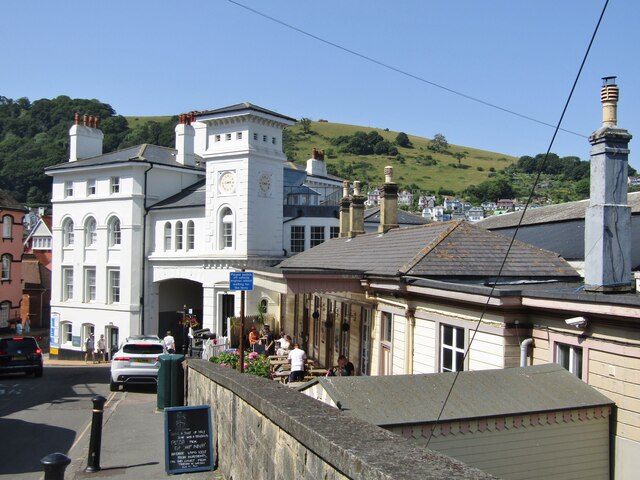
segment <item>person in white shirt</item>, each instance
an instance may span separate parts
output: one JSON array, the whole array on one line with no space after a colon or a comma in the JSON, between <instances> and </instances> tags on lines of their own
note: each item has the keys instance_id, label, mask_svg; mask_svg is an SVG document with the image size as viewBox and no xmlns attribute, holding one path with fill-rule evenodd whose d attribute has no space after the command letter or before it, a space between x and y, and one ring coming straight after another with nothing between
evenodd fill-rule
<instances>
[{"instance_id":1,"label":"person in white shirt","mask_svg":"<svg viewBox=\"0 0 640 480\"><path fill-rule=\"evenodd\" d=\"M171 331L167 331L166 335L163 339L163 342L167 351L171 354L175 353L175 340L171 333Z\"/></svg>"},{"instance_id":2,"label":"person in white shirt","mask_svg":"<svg viewBox=\"0 0 640 480\"><path fill-rule=\"evenodd\" d=\"M291 365L291 372L289 382L298 382L304 380L305 367L306 355L304 351L300 349L298 343L294 344L294 349L290 351L288 355L288 359Z\"/></svg>"},{"instance_id":3,"label":"person in white shirt","mask_svg":"<svg viewBox=\"0 0 640 480\"><path fill-rule=\"evenodd\" d=\"M288 335L284 335L276 342L279 342L279 347L276 351L276 354L280 356L288 354L291 346L291 337Z\"/></svg>"}]
</instances>

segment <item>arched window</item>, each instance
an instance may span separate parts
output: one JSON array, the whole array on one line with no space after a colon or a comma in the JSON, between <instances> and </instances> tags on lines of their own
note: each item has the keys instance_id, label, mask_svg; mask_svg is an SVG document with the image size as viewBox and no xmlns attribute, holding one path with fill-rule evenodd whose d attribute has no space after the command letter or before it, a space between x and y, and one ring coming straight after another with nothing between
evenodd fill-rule
<instances>
[{"instance_id":1,"label":"arched window","mask_svg":"<svg viewBox=\"0 0 640 480\"><path fill-rule=\"evenodd\" d=\"M192 250L194 249L195 239L195 231L194 222L190 220L187 224L187 250Z\"/></svg>"},{"instance_id":2,"label":"arched window","mask_svg":"<svg viewBox=\"0 0 640 480\"><path fill-rule=\"evenodd\" d=\"M232 212L230 208L225 208L221 211L220 218L220 249L233 248L234 244L234 217Z\"/></svg>"},{"instance_id":3,"label":"arched window","mask_svg":"<svg viewBox=\"0 0 640 480\"><path fill-rule=\"evenodd\" d=\"M4 254L1 258L1 275L0 280L11 280L11 266L12 258L10 254Z\"/></svg>"},{"instance_id":4,"label":"arched window","mask_svg":"<svg viewBox=\"0 0 640 480\"><path fill-rule=\"evenodd\" d=\"M66 219L63 224L62 230L63 234L63 247L69 247L74 245L74 222L70 219Z\"/></svg>"},{"instance_id":5,"label":"arched window","mask_svg":"<svg viewBox=\"0 0 640 480\"><path fill-rule=\"evenodd\" d=\"M5 301L0 303L0 325L4 326L8 326L9 319L10 315L11 303L7 301Z\"/></svg>"},{"instance_id":6,"label":"arched window","mask_svg":"<svg viewBox=\"0 0 640 480\"><path fill-rule=\"evenodd\" d=\"M172 227L170 222L166 222L164 226L164 251L170 251L171 249L172 237Z\"/></svg>"},{"instance_id":7,"label":"arched window","mask_svg":"<svg viewBox=\"0 0 640 480\"><path fill-rule=\"evenodd\" d=\"M3 231L2 235L4 239L10 239L12 236L12 230L13 218L9 215L5 215L3 218Z\"/></svg>"},{"instance_id":8,"label":"arched window","mask_svg":"<svg viewBox=\"0 0 640 480\"><path fill-rule=\"evenodd\" d=\"M121 225L120 220L116 217L114 217L109 220L109 247L119 247L121 244Z\"/></svg>"},{"instance_id":9,"label":"arched window","mask_svg":"<svg viewBox=\"0 0 640 480\"><path fill-rule=\"evenodd\" d=\"M176 222L175 236L176 234L176 240L175 244L176 246L176 250L182 250L183 248L183 225L181 221Z\"/></svg>"},{"instance_id":10,"label":"arched window","mask_svg":"<svg viewBox=\"0 0 640 480\"><path fill-rule=\"evenodd\" d=\"M85 222L85 247L94 247L96 243L97 239L97 226L96 221L92 216Z\"/></svg>"}]
</instances>

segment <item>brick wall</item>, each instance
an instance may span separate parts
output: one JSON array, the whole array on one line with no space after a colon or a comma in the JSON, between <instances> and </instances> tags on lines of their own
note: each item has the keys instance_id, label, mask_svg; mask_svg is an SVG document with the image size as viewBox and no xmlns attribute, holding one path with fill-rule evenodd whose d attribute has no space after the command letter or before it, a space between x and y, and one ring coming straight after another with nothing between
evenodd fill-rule
<instances>
[{"instance_id":1,"label":"brick wall","mask_svg":"<svg viewBox=\"0 0 640 480\"><path fill-rule=\"evenodd\" d=\"M488 479L493 477L451 458L417 445L409 440L347 415L277 382L245 374L201 360L190 360L186 372L187 405L209 404L212 409L212 433L217 469L227 480L306 479L336 480L341 479Z\"/></svg>"}]
</instances>

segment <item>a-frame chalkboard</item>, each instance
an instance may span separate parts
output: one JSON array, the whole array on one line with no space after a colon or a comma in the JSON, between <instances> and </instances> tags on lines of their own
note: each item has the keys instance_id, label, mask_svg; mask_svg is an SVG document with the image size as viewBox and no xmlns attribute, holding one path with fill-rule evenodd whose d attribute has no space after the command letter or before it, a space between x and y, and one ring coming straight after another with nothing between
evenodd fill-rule
<instances>
[{"instance_id":1,"label":"a-frame chalkboard","mask_svg":"<svg viewBox=\"0 0 640 480\"><path fill-rule=\"evenodd\" d=\"M211 435L211 411L208 405L192 406L165 408L165 469L168 474L213 470L213 451Z\"/></svg>"}]
</instances>

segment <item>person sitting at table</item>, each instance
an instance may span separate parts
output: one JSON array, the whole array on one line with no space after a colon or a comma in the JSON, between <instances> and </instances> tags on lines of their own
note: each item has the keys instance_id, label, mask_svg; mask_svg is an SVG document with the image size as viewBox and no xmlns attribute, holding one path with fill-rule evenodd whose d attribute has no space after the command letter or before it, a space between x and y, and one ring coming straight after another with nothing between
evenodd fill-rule
<instances>
[{"instance_id":1,"label":"person sitting at table","mask_svg":"<svg viewBox=\"0 0 640 480\"><path fill-rule=\"evenodd\" d=\"M355 368L353 364L349 362L345 355L340 355L338 358L338 365L334 367L329 371L328 376L355 376Z\"/></svg>"},{"instance_id":2,"label":"person sitting at table","mask_svg":"<svg viewBox=\"0 0 640 480\"><path fill-rule=\"evenodd\" d=\"M292 340L290 336L289 335L285 335L280 339L278 340L279 344L279 348L277 349L276 354L280 356L284 355L288 355L291 345Z\"/></svg>"},{"instance_id":3,"label":"person sitting at table","mask_svg":"<svg viewBox=\"0 0 640 480\"><path fill-rule=\"evenodd\" d=\"M290 351L288 355L288 359L291 365L291 373L289 379L290 382L299 382L304 380L305 372L305 367L306 355L304 351L300 349L298 344L296 342L294 345L294 349Z\"/></svg>"}]
</instances>

